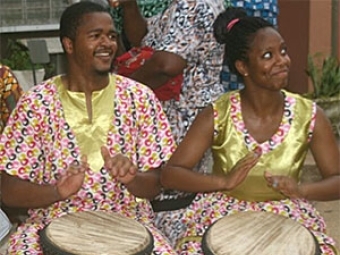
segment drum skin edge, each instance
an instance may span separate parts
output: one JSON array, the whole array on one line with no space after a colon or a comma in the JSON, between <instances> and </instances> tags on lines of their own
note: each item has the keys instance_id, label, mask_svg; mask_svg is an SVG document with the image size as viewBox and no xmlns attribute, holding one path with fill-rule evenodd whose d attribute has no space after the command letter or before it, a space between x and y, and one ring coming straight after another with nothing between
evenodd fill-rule
<instances>
[{"instance_id":1,"label":"drum skin edge","mask_svg":"<svg viewBox=\"0 0 340 255\"><path fill-rule=\"evenodd\" d=\"M206 237L211 233L209 233L214 226L215 225L225 217L229 217L231 216L235 217L235 216L237 213L234 214L229 216L224 216L223 218L219 219L209 226L205 232L202 238L201 244L203 252L204 255L220 255L220 253L215 253L215 252L211 250L210 245L208 242L208 238ZM314 241L315 245L315 251L314 255L321 255L322 253L318 242L315 236L306 228L302 225L300 226L304 228L309 232L309 233L312 237ZM251 211L247 211L250 213L268 213L266 212L261 212ZM280 217L284 217L285 216L277 215L275 213L275 215ZM223 253L223 255L227 254L228 253ZM243 212L238 212L241 213L245 213ZM260 255L262 254L257 254Z\"/></svg>"},{"instance_id":2,"label":"drum skin edge","mask_svg":"<svg viewBox=\"0 0 340 255\"><path fill-rule=\"evenodd\" d=\"M142 225L145 230L145 238L149 240L149 242L145 243L144 247L135 252L127 253L123 251L116 251L113 246L112 252L108 253L107 252L101 253L100 251L97 253L90 253L85 251L83 252L79 252L73 253L74 251L67 250L61 247L60 243L56 244L48 236L52 234L48 232L48 227L53 221L47 225L41 230L39 231L40 243L42 251L44 255L79 255L88 254L99 255L103 254L118 255L124 254L125 255L148 255L152 254L154 247L154 240L153 236L149 230L149 229ZM73 215L80 214L78 213L89 214L94 215L104 213L110 213L112 212L80 212L76 213L70 213ZM124 216L120 215L116 213L112 213L116 217L122 217L127 218ZM70 214L60 217L70 216ZM127 219L132 221L134 219ZM68 232L66 230L65 234Z\"/></svg>"}]
</instances>

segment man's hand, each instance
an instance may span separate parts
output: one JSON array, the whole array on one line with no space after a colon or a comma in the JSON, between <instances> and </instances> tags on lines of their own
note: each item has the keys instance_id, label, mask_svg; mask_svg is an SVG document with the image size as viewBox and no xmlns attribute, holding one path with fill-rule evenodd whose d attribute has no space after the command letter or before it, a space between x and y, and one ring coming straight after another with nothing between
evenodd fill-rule
<instances>
[{"instance_id":1,"label":"man's hand","mask_svg":"<svg viewBox=\"0 0 340 255\"><path fill-rule=\"evenodd\" d=\"M111 157L108 149L104 146L101 149L102 156L104 160L104 165L110 172L113 178L117 178L117 180L124 184L127 184L133 181L137 173L137 168L132 162L130 159L121 154L118 154L113 157Z\"/></svg>"},{"instance_id":2,"label":"man's hand","mask_svg":"<svg viewBox=\"0 0 340 255\"><path fill-rule=\"evenodd\" d=\"M87 170L89 166L90 165L88 165L86 156L83 156L80 163L75 162L70 165L66 172L62 175L61 176L57 183L56 188L57 195L59 196L58 200L64 200L71 196L79 191L84 181L86 168Z\"/></svg>"}]
</instances>

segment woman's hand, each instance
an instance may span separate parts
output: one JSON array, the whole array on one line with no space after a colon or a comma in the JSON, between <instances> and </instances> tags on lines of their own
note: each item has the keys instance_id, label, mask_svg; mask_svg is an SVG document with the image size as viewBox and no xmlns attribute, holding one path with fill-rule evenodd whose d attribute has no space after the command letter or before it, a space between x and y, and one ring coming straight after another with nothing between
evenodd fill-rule
<instances>
[{"instance_id":1,"label":"woman's hand","mask_svg":"<svg viewBox=\"0 0 340 255\"><path fill-rule=\"evenodd\" d=\"M247 176L250 170L255 166L259 159L261 155L261 151L257 150L253 152L249 152L244 158L240 159L232 169L227 176L225 180L226 182L225 184L226 190L232 190L243 182Z\"/></svg>"},{"instance_id":2,"label":"woman's hand","mask_svg":"<svg viewBox=\"0 0 340 255\"><path fill-rule=\"evenodd\" d=\"M87 162L87 157L83 156L80 163L72 163L67 170L60 178L57 183L55 190L56 190L56 195L58 198L58 200L64 200L68 198L70 196L78 192L80 189L84 181L85 176L85 172L86 170L89 166Z\"/></svg>"},{"instance_id":3,"label":"woman's hand","mask_svg":"<svg viewBox=\"0 0 340 255\"><path fill-rule=\"evenodd\" d=\"M267 181L268 185L274 189L275 190L290 198L299 198L303 197L303 195L300 186L295 179L285 176L275 176L270 173L266 171L264 175L264 176Z\"/></svg>"},{"instance_id":4,"label":"woman's hand","mask_svg":"<svg viewBox=\"0 0 340 255\"><path fill-rule=\"evenodd\" d=\"M121 154L118 154L113 157L110 156L108 149L104 146L101 149L102 156L104 160L104 164L106 168L110 171L111 175L113 178L117 178L117 180L124 184L127 184L133 181L136 176L137 172L137 168L132 162L130 159Z\"/></svg>"}]
</instances>

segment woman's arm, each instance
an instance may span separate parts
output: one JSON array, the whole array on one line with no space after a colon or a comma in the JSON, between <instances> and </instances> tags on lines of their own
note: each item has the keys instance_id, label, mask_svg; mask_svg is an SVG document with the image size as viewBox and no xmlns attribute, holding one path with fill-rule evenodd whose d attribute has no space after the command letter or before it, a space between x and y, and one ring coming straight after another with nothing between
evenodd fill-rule
<instances>
[{"instance_id":1,"label":"woman's arm","mask_svg":"<svg viewBox=\"0 0 340 255\"><path fill-rule=\"evenodd\" d=\"M212 145L214 128L213 123L213 109L210 105L199 113L186 135L168 162L161 171L161 183L164 188L175 189L190 192L195 192L207 190L215 190L221 185L217 179L209 175L205 176L202 174L191 171L203 156L206 150Z\"/></svg>"},{"instance_id":2,"label":"woman's arm","mask_svg":"<svg viewBox=\"0 0 340 255\"><path fill-rule=\"evenodd\" d=\"M323 201L340 199L340 158L339 145L333 133L330 122L325 115L322 109L318 107L317 110L316 121L313 136L310 144L310 148L317 166L323 179L314 183L300 185L301 187L301 192L305 198L312 200Z\"/></svg>"},{"instance_id":3,"label":"woman's arm","mask_svg":"<svg viewBox=\"0 0 340 255\"><path fill-rule=\"evenodd\" d=\"M231 170L228 175L206 175L191 171L203 156L207 149L211 147L213 142L214 128L214 114L212 106L207 106L202 112L198 114L187 134L161 172L161 182L163 187L169 189L175 189L190 192L206 192L231 190L240 184L244 180L251 169L257 162L260 155L256 155L255 153L250 153L240 160Z\"/></svg>"},{"instance_id":4,"label":"woman's arm","mask_svg":"<svg viewBox=\"0 0 340 255\"><path fill-rule=\"evenodd\" d=\"M160 168L156 168L158 169L151 169L145 172L138 172L133 180L127 184L126 185L130 193L135 195L135 196L143 198L152 199L161 192L161 187L159 179L160 177Z\"/></svg>"}]
</instances>

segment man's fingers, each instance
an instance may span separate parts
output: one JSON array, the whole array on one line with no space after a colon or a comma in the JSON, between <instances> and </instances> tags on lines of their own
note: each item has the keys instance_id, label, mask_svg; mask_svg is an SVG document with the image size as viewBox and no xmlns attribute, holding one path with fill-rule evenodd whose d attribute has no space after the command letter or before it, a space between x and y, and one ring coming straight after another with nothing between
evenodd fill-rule
<instances>
[{"instance_id":1,"label":"man's fingers","mask_svg":"<svg viewBox=\"0 0 340 255\"><path fill-rule=\"evenodd\" d=\"M110 154L108 149L106 148L108 147L102 146L101 149L101 153L104 160L105 161L109 159L110 158Z\"/></svg>"},{"instance_id":2,"label":"man's fingers","mask_svg":"<svg viewBox=\"0 0 340 255\"><path fill-rule=\"evenodd\" d=\"M101 152L104 162L105 167L108 169L112 169L113 167L113 165L112 158L111 158L109 150L108 151L107 147L103 146L101 148Z\"/></svg>"}]
</instances>

